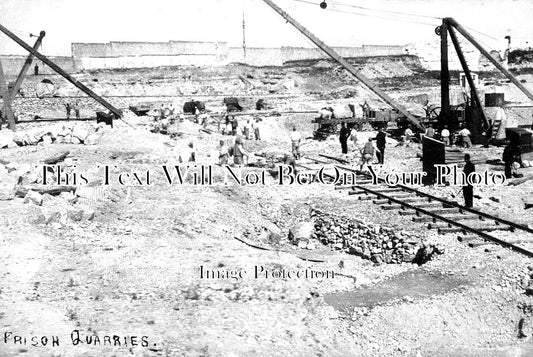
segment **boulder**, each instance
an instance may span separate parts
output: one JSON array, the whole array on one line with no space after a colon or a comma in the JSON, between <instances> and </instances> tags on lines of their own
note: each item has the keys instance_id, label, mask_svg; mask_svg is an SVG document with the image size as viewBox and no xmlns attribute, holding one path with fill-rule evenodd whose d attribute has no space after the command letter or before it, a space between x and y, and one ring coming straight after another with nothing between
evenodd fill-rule
<instances>
[{"instance_id":1,"label":"boulder","mask_svg":"<svg viewBox=\"0 0 533 357\"><path fill-rule=\"evenodd\" d=\"M100 135L95 133L88 135L84 141L85 144L88 145L94 145L98 144L98 143L100 139Z\"/></svg>"},{"instance_id":2,"label":"boulder","mask_svg":"<svg viewBox=\"0 0 533 357\"><path fill-rule=\"evenodd\" d=\"M304 241L307 244L308 241L313 238L314 232L315 227L313 222L308 221L306 222L302 222L298 223L292 227L289 231L289 240L292 244L298 245L300 241Z\"/></svg>"},{"instance_id":3,"label":"boulder","mask_svg":"<svg viewBox=\"0 0 533 357\"><path fill-rule=\"evenodd\" d=\"M0 132L0 149L5 148L16 146L16 144L13 139L15 134L16 133L8 129L2 129Z\"/></svg>"},{"instance_id":4,"label":"boulder","mask_svg":"<svg viewBox=\"0 0 533 357\"><path fill-rule=\"evenodd\" d=\"M80 125L76 125L72 130L72 136L82 142L86 139L89 134L89 131L84 127Z\"/></svg>"},{"instance_id":5,"label":"boulder","mask_svg":"<svg viewBox=\"0 0 533 357\"><path fill-rule=\"evenodd\" d=\"M4 172L5 173L0 173L0 201L5 200L11 200L15 198L19 177L14 175L9 174Z\"/></svg>"},{"instance_id":6,"label":"boulder","mask_svg":"<svg viewBox=\"0 0 533 357\"><path fill-rule=\"evenodd\" d=\"M30 190L26 195L24 199L24 203L32 203L36 205L41 205L43 201L43 199L42 195L37 192Z\"/></svg>"}]
</instances>

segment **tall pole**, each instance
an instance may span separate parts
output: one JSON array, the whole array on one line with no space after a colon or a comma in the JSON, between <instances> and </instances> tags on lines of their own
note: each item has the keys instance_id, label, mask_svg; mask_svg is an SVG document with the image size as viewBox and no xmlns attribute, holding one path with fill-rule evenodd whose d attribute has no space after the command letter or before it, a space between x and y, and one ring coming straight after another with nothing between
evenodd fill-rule
<instances>
[{"instance_id":1,"label":"tall pole","mask_svg":"<svg viewBox=\"0 0 533 357\"><path fill-rule=\"evenodd\" d=\"M488 130L491 126L487 120L485 112L480 100L478 92L467 63L463 52L461 48L453 27L449 26L448 29L451 39L466 77L471 90L472 99L476 107L480 109L481 114L483 122L485 126L484 130ZM490 136L491 133L486 133Z\"/></svg>"},{"instance_id":2,"label":"tall pole","mask_svg":"<svg viewBox=\"0 0 533 357\"><path fill-rule=\"evenodd\" d=\"M34 55L30 53L27 58L16 80L11 92L11 101L14 100L21 86L25 76L28 70L32 63ZM45 35L45 31L41 31L33 47L34 50L37 51L41 45Z\"/></svg>"},{"instance_id":3,"label":"tall pole","mask_svg":"<svg viewBox=\"0 0 533 357\"><path fill-rule=\"evenodd\" d=\"M450 122L451 117L450 100L450 90L449 92L450 80L448 58L448 25L444 18L440 27L440 35L441 39L440 43L441 61L441 69L440 73L441 85L441 109L440 116L441 124L448 124L455 125Z\"/></svg>"},{"instance_id":4,"label":"tall pole","mask_svg":"<svg viewBox=\"0 0 533 357\"><path fill-rule=\"evenodd\" d=\"M243 49L243 56L245 64L246 62L246 32L245 19L245 15L244 4L243 2L242 13L242 27L243 31L242 35L243 39L242 45Z\"/></svg>"},{"instance_id":5,"label":"tall pole","mask_svg":"<svg viewBox=\"0 0 533 357\"><path fill-rule=\"evenodd\" d=\"M83 92L105 107L109 110L119 118L123 117L122 116L122 112L118 109L109 103L90 89L80 82L71 76L49 59L45 56L35 50L14 34L6 28L0 24L0 31L7 35L10 38L22 47L27 51L32 54L56 72Z\"/></svg>"},{"instance_id":6,"label":"tall pole","mask_svg":"<svg viewBox=\"0 0 533 357\"><path fill-rule=\"evenodd\" d=\"M472 36L469 32L464 29L455 19L451 18L445 18L444 20L452 26L459 32L479 50L483 55L515 85L531 100L533 101L533 94L526 88L506 69L495 59L491 56L489 52L482 47Z\"/></svg>"},{"instance_id":7,"label":"tall pole","mask_svg":"<svg viewBox=\"0 0 533 357\"><path fill-rule=\"evenodd\" d=\"M424 130L424 128L417 119L413 116L402 106L397 103L388 95L384 92L372 81L357 71L358 70L338 54L338 53L328 46L309 31L283 10L270 0L262 0L279 14L288 22L292 24L299 31L313 42L317 46L334 60L365 85L369 89L389 105L397 110L407 118L407 120L420 130Z\"/></svg>"}]
</instances>

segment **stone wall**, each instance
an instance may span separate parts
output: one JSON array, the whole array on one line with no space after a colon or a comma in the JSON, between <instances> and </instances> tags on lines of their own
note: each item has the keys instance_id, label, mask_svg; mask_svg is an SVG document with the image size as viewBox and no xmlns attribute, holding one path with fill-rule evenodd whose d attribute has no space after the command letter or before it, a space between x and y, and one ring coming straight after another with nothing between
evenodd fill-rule
<instances>
[{"instance_id":1,"label":"stone wall","mask_svg":"<svg viewBox=\"0 0 533 357\"><path fill-rule=\"evenodd\" d=\"M200 65L223 65L234 62L239 62L257 66L281 66L284 62L305 59L318 59L327 57L322 51L316 48L289 47L271 48L258 48L250 47L246 49L246 60L241 47L229 47L227 43L221 42L205 42L171 41L169 42L121 42L99 43L72 43L72 57L81 60L83 69L139 67L147 67L195 64ZM385 46L365 45L361 47L339 47L333 48L344 57L379 56L404 54L406 50L405 46Z\"/></svg>"},{"instance_id":2,"label":"stone wall","mask_svg":"<svg viewBox=\"0 0 533 357\"><path fill-rule=\"evenodd\" d=\"M4 57L4 55L0 57L5 74L9 76L14 76L18 75L28 56L9 55ZM68 73L74 73L78 71L79 67L78 63L71 57L56 57L52 56L48 58ZM34 58L31 66L27 73L29 75L33 75L35 63L39 66L39 74L47 75L56 73L52 69L39 60Z\"/></svg>"}]
</instances>

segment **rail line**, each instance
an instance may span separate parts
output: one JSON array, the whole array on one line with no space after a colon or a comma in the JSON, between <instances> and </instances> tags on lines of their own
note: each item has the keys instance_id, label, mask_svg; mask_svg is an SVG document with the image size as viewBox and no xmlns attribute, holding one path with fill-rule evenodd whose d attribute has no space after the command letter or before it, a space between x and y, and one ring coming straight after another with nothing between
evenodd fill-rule
<instances>
[{"instance_id":1,"label":"rail line","mask_svg":"<svg viewBox=\"0 0 533 357\"><path fill-rule=\"evenodd\" d=\"M385 210L394 210L403 216L412 216L412 221L420 223L428 222L427 229L437 229L439 234L454 233L464 233L457 237L459 241L467 243L471 247L475 247L490 244L496 244L533 258L533 251L517 245L523 243L533 243L533 237L527 239L505 240L487 232L508 231L515 232L519 231L529 234L533 234L533 229L520 223L510 221L485 212L463 206L405 185L388 186L381 177L376 185L372 185L371 176L354 168L311 157L306 158L317 163L330 164L339 169L354 173L356 180L355 184L345 185L336 185L335 190L348 190L349 196L357 196L359 200L370 200ZM343 163L341 159L324 155L320 156ZM473 222L482 223L482 226L475 226ZM485 242L474 242L480 239Z\"/></svg>"}]
</instances>

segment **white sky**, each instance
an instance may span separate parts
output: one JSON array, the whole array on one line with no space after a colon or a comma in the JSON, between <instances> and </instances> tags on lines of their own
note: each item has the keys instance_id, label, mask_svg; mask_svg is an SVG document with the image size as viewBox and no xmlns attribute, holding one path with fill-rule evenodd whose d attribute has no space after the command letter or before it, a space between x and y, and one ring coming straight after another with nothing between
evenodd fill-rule
<instances>
[{"instance_id":1,"label":"white sky","mask_svg":"<svg viewBox=\"0 0 533 357\"><path fill-rule=\"evenodd\" d=\"M208 41L226 41L235 46L240 46L242 42L242 12L244 6L246 17L246 41L248 47L264 47L295 46L312 47L314 46L261 0L0 0L0 24L22 33L47 31L41 52L50 55L70 55L70 43L75 42L143 41L193 40ZM346 4L371 8L441 17L453 17L464 25L495 37L496 41L474 32L474 36L492 48L501 47L504 35L511 34L515 46L524 46L527 39L533 44L533 0L327 0L328 10L322 10L317 4L322 0L305 0L316 4L308 4L291 0L273 0L326 43L335 46L358 46L362 44L403 44L435 40L434 26L338 12L329 9L356 12L387 17L391 14L370 12L341 5ZM4 35L0 33L0 54L24 54L23 50ZM438 24L439 20L415 17L415 21ZM22 36L24 40L33 44L35 39Z\"/></svg>"}]
</instances>

